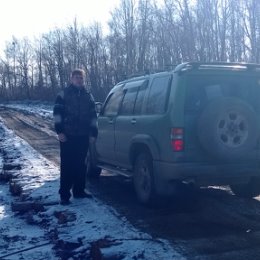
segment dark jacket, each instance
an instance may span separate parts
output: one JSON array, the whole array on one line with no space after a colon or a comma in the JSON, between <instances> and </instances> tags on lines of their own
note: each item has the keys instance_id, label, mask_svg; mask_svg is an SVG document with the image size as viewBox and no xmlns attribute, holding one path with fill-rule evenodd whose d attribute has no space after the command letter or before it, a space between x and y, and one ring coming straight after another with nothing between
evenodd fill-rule
<instances>
[{"instance_id":1,"label":"dark jacket","mask_svg":"<svg viewBox=\"0 0 260 260\"><path fill-rule=\"evenodd\" d=\"M97 137L98 130L97 129L97 116L95 108L95 103L93 97L85 88L79 89L72 85L70 85L58 94L55 103L53 111L55 127L56 133L64 133L65 135L78 136L82 136L87 135Z\"/></svg>"}]
</instances>

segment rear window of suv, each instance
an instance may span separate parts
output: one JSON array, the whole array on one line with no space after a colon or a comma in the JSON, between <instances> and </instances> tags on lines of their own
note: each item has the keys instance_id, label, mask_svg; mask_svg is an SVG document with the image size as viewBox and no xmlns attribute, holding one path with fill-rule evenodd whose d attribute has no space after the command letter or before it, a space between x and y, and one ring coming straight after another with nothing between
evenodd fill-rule
<instances>
[{"instance_id":1,"label":"rear window of suv","mask_svg":"<svg viewBox=\"0 0 260 260\"><path fill-rule=\"evenodd\" d=\"M186 113L194 114L195 113L199 113L209 101L215 98L222 97L235 97L241 99L252 106L256 112L260 112L260 77L255 77L236 75L218 75L216 78L216 75L187 75L186 93L185 108Z\"/></svg>"}]
</instances>

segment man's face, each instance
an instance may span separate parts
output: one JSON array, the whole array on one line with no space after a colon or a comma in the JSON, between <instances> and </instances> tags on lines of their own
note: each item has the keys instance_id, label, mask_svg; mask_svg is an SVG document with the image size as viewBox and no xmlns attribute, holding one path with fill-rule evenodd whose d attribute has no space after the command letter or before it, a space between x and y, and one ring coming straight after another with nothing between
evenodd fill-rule
<instances>
[{"instance_id":1,"label":"man's face","mask_svg":"<svg viewBox=\"0 0 260 260\"><path fill-rule=\"evenodd\" d=\"M71 79L71 83L75 86L80 88L84 86L84 76L82 75L74 75Z\"/></svg>"}]
</instances>

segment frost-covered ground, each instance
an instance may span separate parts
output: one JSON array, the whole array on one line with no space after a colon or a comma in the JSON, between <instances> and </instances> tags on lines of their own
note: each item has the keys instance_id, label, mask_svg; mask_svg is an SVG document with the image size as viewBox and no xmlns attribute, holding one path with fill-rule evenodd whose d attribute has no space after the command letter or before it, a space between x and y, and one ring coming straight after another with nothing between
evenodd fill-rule
<instances>
[{"instance_id":1,"label":"frost-covered ground","mask_svg":"<svg viewBox=\"0 0 260 260\"><path fill-rule=\"evenodd\" d=\"M23 189L22 195L14 198L9 191L7 183L0 183L0 259L8 259L12 260L23 259L33 260L46 259L114 259L136 259L145 259L154 260L163 259L167 260L178 259L184 259L170 246L167 241L152 237L148 234L139 231L130 224L125 217L120 216L114 209L95 198L91 199L82 199L72 200L72 204L68 206L62 206L58 204L59 170L42 156L23 140L18 137L10 130L6 128L0 117L0 173L4 173L3 168L7 165L21 166L11 170L15 182L21 185ZM18 203L36 202L44 205L44 210L27 212L20 214L11 210L12 203ZM29 104L23 105L13 104L17 109L21 109L36 113L44 112L42 116L51 116L51 107L47 108Z\"/></svg>"},{"instance_id":2,"label":"frost-covered ground","mask_svg":"<svg viewBox=\"0 0 260 260\"><path fill-rule=\"evenodd\" d=\"M25 111L29 113L35 114L39 115L44 118L51 119L53 118L52 114L53 104L49 102L45 102L45 103L38 101L28 101L22 102L16 101L18 102L11 102L0 104L6 107L9 107L13 109Z\"/></svg>"}]
</instances>

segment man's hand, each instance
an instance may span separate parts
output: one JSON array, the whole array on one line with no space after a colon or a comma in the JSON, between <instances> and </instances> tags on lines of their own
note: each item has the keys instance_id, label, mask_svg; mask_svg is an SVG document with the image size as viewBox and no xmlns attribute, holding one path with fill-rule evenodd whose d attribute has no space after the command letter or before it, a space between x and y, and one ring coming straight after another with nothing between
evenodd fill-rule
<instances>
[{"instance_id":1,"label":"man's hand","mask_svg":"<svg viewBox=\"0 0 260 260\"><path fill-rule=\"evenodd\" d=\"M96 138L94 137L89 137L89 141L90 143L94 143L96 140Z\"/></svg>"},{"instance_id":2,"label":"man's hand","mask_svg":"<svg viewBox=\"0 0 260 260\"><path fill-rule=\"evenodd\" d=\"M67 140L66 135L62 133L58 134L58 140L61 142L66 142Z\"/></svg>"}]
</instances>

